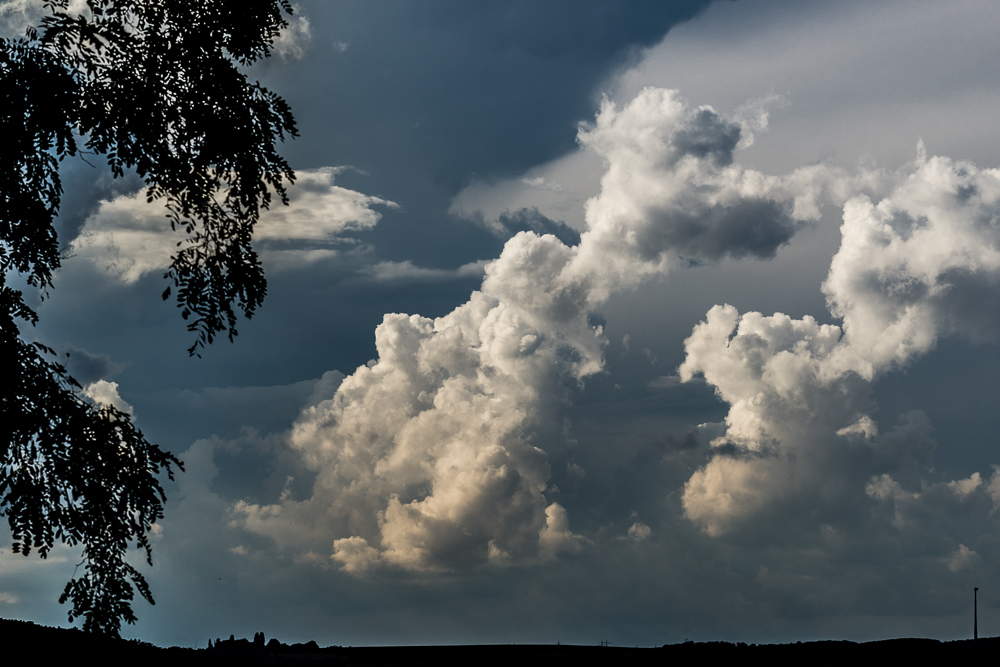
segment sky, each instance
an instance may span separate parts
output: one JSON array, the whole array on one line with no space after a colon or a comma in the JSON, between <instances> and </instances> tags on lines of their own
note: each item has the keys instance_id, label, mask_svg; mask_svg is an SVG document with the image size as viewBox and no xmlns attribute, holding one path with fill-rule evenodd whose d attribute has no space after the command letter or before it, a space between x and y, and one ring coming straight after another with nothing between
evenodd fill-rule
<instances>
[{"instance_id":1,"label":"sky","mask_svg":"<svg viewBox=\"0 0 1000 667\"><path fill-rule=\"evenodd\" d=\"M153 536L154 566L136 564L150 582L157 605L134 604L139 621L124 633L162 645L200 646L230 634L344 645L536 642L651 646L693 639L753 642L971 636L973 587L978 585L980 633L1000 635L1000 455L996 452L1000 309L1000 149L997 25L1000 7L988 1L738 2L301 2L273 57L247 72L290 102L301 136L280 148L297 175L289 206L266 213L255 238L270 284L264 305L233 342L217 342L196 359L185 354L192 340L173 306L158 299L173 240L158 203L147 204L139 181L70 159L63 168L66 191L57 229L70 254L27 337L70 353L69 365L90 399L130 409L147 436L185 461ZM66 626L58 596L79 558L78 550L60 547L46 561L0 553L0 616ZM7 35L37 16L36 2L9 0L0 6Z\"/></svg>"}]
</instances>

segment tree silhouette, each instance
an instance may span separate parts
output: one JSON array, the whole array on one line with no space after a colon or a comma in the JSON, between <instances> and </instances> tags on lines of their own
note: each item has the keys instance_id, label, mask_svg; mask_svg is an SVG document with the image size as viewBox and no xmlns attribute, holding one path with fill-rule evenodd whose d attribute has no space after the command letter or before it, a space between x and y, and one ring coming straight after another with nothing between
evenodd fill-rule
<instances>
[{"instance_id":1,"label":"tree silhouette","mask_svg":"<svg viewBox=\"0 0 1000 667\"><path fill-rule=\"evenodd\" d=\"M188 352L195 355L219 333L236 336L236 307L249 319L266 294L266 281L251 243L254 226L275 195L287 204L284 182L294 180L291 169L275 150L275 142L297 134L291 112L283 99L248 79L240 69L270 55L270 48L293 8L286 0L89 0L83 14L69 12L69 0L50 0L40 27L15 40L0 39L0 269L0 359L6 379L0 388L0 513L8 518L16 551L27 555L34 547L44 559L57 541L83 546L83 575L68 582L59 602L72 601L69 620L83 616L85 630L118 635L123 620L134 624L133 587L152 604L147 581L125 559L132 542L152 561L148 536L167 499L156 475L184 469L179 459L147 441L126 413L86 401L51 349L21 339L18 322L35 325L38 318L7 278L17 273L45 299L61 257L53 222L61 204L60 162L83 151L104 156L116 178L131 169L145 180L148 200L165 199L169 225L181 235L166 278L165 300L176 290L176 302L195 339Z\"/></svg>"}]
</instances>

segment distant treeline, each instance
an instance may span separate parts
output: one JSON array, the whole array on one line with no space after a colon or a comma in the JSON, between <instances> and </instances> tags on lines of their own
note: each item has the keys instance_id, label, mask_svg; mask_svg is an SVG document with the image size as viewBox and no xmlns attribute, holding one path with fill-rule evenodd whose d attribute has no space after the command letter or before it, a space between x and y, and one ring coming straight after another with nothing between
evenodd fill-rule
<instances>
[{"instance_id":1,"label":"distant treeline","mask_svg":"<svg viewBox=\"0 0 1000 667\"><path fill-rule=\"evenodd\" d=\"M493 645L389 647L319 647L315 641L288 645L258 632L252 640L231 638L206 641L206 648L164 648L136 640L112 639L72 629L52 628L28 622L0 619L0 662L5 665L66 663L76 666L129 665L133 667L223 665L336 665L340 667L395 667L405 665L435 667L446 664L516 667L606 664L666 667L718 660L766 661L767 665L965 665L996 664L1000 655L1000 638L945 642L928 639L898 639L861 643L845 641L821 641L786 644L753 644L717 642L670 644L656 648L562 645Z\"/></svg>"}]
</instances>

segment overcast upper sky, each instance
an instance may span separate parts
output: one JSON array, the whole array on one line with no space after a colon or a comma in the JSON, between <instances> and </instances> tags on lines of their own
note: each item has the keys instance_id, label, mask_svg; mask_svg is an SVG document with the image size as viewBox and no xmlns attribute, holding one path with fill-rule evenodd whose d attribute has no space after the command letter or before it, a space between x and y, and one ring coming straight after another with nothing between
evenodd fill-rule
<instances>
[{"instance_id":1,"label":"overcast upper sky","mask_svg":"<svg viewBox=\"0 0 1000 667\"><path fill-rule=\"evenodd\" d=\"M256 239L269 279L268 299L232 344L219 341L196 360L184 354L191 341L174 307L158 298L173 242L159 206L147 204L137 181L69 160L60 233L71 254L29 335L70 354L70 368L92 399L130 407L146 435L185 461L154 537L154 567L142 566L158 604L136 603L139 623L126 632L159 644L198 645L231 634L345 645L516 642L652 645L691 639L757 642L923 636L949 640L971 635L973 586L980 587L979 628L984 635L1000 635L1000 501L997 332L1000 325L1000 78L999 7L993 2L738 2L301 2L275 57L248 72L289 100L302 136L281 148L298 175L289 207L266 214ZM61 547L46 561L0 554L0 616L65 625L58 597L80 554ZM8 34L35 16L34 2L0 3Z\"/></svg>"}]
</instances>

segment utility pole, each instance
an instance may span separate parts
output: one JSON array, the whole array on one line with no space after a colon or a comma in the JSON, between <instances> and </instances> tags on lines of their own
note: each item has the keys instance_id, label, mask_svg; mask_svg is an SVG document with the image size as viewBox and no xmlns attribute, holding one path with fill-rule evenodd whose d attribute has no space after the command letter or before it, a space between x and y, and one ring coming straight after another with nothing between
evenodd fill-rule
<instances>
[{"instance_id":1,"label":"utility pole","mask_svg":"<svg viewBox=\"0 0 1000 667\"><path fill-rule=\"evenodd\" d=\"M974 587L974 641L978 641L978 623L977 612L978 614L977 605L977 597L978 587Z\"/></svg>"}]
</instances>

